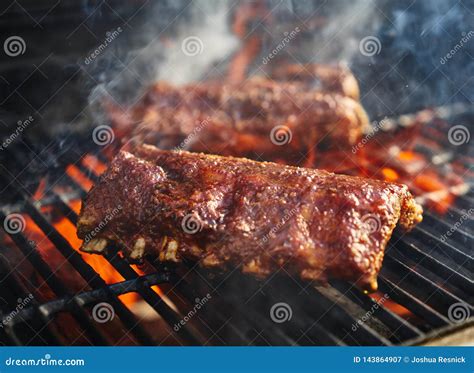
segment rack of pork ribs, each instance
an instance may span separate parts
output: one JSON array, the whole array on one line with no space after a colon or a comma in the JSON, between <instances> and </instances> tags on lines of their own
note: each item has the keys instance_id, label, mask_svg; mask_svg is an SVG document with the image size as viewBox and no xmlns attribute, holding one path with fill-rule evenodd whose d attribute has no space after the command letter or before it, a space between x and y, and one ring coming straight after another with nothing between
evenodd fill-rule
<instances>
[{"instance_id":1,"label":"rack of pork ribs","mask_svg":"<svg viewBox=\"0 0 474 373\"><path fill-rule=\"evenodd\" d=\"M115 105L107 107L115 129L122 138L132 139L139 144L143 143L155 145L163 149L180 149L211 154L242 157L303 166L312 166L318 149L337 148L347 149L356 144L368 127L368 118L359 101L359 91L356 79L347 68L337 65L287 65L271 72L271 79L259 76L250 78L240 84L234 84L216 81L201 82L178 87L162 81L150 87L138 103L125 111Z\"/></svg>"},{"instance_id":2,"label":"rack of pork ribs","mask_svg":"<svg viewBox=\"0 0 474 373\"><path fill-rule=\"evenodd\" d=\"M78 222L78 236L84 240L82 250L91 253L104 253L112 248L120 250L129 260L139 262L148 257L167 262L195 261L204 267L224 271L239 270L260 277L265 277L278 272L324 283L329 279L347 280L366 290L372 291L377 288L377 275L381 268L385 248L396 226L408 231L421 220L422 209L415 201L406 186L382 181L334 174L324 171L230 157L180 151L161 150L153 146L143 145L119 153L85 199Z\"/></svg>"}]
</instances>

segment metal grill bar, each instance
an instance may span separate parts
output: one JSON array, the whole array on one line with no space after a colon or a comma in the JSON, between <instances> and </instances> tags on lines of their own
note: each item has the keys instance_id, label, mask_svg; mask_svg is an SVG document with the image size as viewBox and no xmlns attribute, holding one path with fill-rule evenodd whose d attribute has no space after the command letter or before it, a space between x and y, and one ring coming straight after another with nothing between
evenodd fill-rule
<instances>
[{"instance_id":1,"label":"metal grill bar","mask_svg":"<svg viewBox=\"0 0 474 373\"><path fill-rule=\"evenodd\" d=\"M138 292L149 305L161 316L167 321L169 325L173 325L179 322L183 317L170 308L157 293L153 292L149 287L141 286L141 280L136 272L123 260L116 255L106 254L107 259L122 276L128 280L135 280L139 283L139 288ZM186 324L179 330L178 334L187 342L198 345L203 343L204 341L199 332L190 325Z\"/></svg>"},{"instance_id":2,"label":"metal grill bar","mask_svg":"<svg viewBox=\"0 0 474 373\"><path fill-rule=\"evenodd\" d=\"M222 299L216 289L212 287L208 281L200 274L195 264L187 263L186 270L178 272L177 276L173 282L173 287L182 295L189 299L201 298L203 294L211 294L213 297L212 301L214 305L211 312L203 312L203 317L206 323L213 327L213 331L222 328L222 333L226 333L228 344L240 344L244 345L249 344L249 339L247 334L249 326L248 323L244 325L235 322L235 317L230 316L235 309ZM161 266L155 262L150 262L157 271L161 271ZM243 311L242 315L248 314ZM225 325L224 329L221 325Z\"/></svg>"},{"instance_id":3,"label":"metal grill bar","mask_svg":"<svg viewBox=\"0 0 474 373\"><path fill-rule=\"evenodd\" d=\"M407 291L432 308L445 315L449 314L448 313L449 306L453 304L461 301L461 299L448 292L434 282L422 275L416 271L417 266L415 265L414 269L405 264L404 261L395 258L391 256L387 256L385 262L385 266L388 270L385 273L387 277L396 281L398 285L403 284L403 289Z\"/></svg>"},{"instance_id":4,"label":"metal grill bar","mask_svg":"<svg viewBox=\"0 0 474 373\"><path fill-rule=\"evenodd\" d=\"M449 282L440 286L448 287L452 293L464 299L467 299L472 296L474 290L472 281L468 278L464 276L458 271L462 266L458 266L458 270L450 268L443 263L421 250L414 244L414 240L407 238L406 240L397 244L397 249L390 251L390 255L406 263L406 258L410 258L410 263L417 263L427 269L427 273L431 274L435 273L437 278L449 279Z\"/></svg>"},{"instance_id":5,"label":"metal grill bar","mask_svg":"<svg viewBox=\"0 0 474 373\"><path fill-rule=\"evenodd\" d=\"M367 312L372 309L376 308L377 312L374 316L378 317L380 320L392 330L396 331L396 335L402 339L397 342L422 336L423 332L387 308L381 306L371 298L367 296L351 285L346 283L338 283L340 282L331 284L336 288L343 293L349 298L361 305Z\"/></svg>"},{"instance_id":6,"label":"metal grill bar","mask_svg":"<svg viewBox=\"0 0 474 373\"><path fill-rule=\"evenodd\" d=\"M107 284L82 258L70 245L62 236L44 217L37 207L26 201L26 211L66 259L84 279L90 286L96 289L101 288L107 288ZM107 299L130 330L134 332L135 337L143 344L149 345L153 343L152 340L139 325L136 319L133 315L123 304L118 298L109 293ZM68 215L77 221L77 217L71 209Z\"/></svg>"},{"instance_id":7,"label":"metal grill bar","mask_svg":"<svg viewBox=\"0 0 474 373\"><path fill-rule=\"evenodd\" d=\"M25 257L29 260L51 289L60 297L69 295L67 289L62 285L62 281L52 272L47 264L36 250L21 233L17 233L10 236L23 253ZM84 326L86 331L91 339L95 344L102 345L107 344L105 337L99 333L93 325L93 321L88 314L84 310L79 303L75 301L69 304L71 313L80 324ZM3 212L0 212L0 222L4 223L6 216ZM49 315L45 315L47 319Z\"/></svg>"},{"instance_id":8,"label":"metal grill bar","mask_svg":"<svg viewBox=\"0 0 474 373\"><path fill-rule=\"evenodd\" d=\"M86 291L76 295L62 297L37 306L40 308L43 314L53 315L63 311L68 305L72 299L76 299L82 305L94 304L99 299L105 299L110 296L110 291L115 296L138 291L139 289L138 281L125 281L109 285L108 287ZM143 284L150 287L170 281L171 274L167 273L161 273L157 274L143 275L142 280ZM36 309L34 307L21 310L19 315L24 320L32 321L36 315Z\"/></svg>"},{"instance_id":9,"label":"metal grill bar","mask_svg":"<svg viewBox=\"0 0 474 373\"><path fill-rule=\"evenodd\" d=\"M379 275L379 285L380 291L390 294L390 298L392 299L423 319L430 323L432 327L443 327L449 324L449 320L445 317L409 293L393 282L388 279L383 275Z\"/></svg>"},{"instance_id":10,"label":"metal grill bar","mask_svg":"<svg viewBox=\"0 0 474 373\"><path fill-rule=\"evenodd\" d=\"M452 227L445 219L435 215L429 211L425 211L423 215L425 221L432 223L439 228L438 233L448 232ZM473 235L462 228L466 228L463 225L458 227L450 234L454 237L452 238L456 237L461 241L467 238L472 239ZM472 204L474 206L474 200Z\"/></svg>"},{"instance_id":11,"label":"metal grill bar","mask_svg":"<svg viewBox=\"0 0 474 373\"><path fill-rule=\"evenodd\" d=\"M369 327L364 323L360 324L356 331L352 333L352 326L356 321L343 307L339 305L340 299L333 296L333 295L327 288L319 287L317 291L316 288L311 288L309 292L310 294L309 298L313 300L318 300L312 302L312 306L319 310L322 325L329 321L330 325L338 325L338 327L331 327L331 330L336 331L338 329L345 333L340 337L344 340L351 337L358 345L391 345L392 343L387 339ZM328 310L332 311L328 314Z\"/></svg>"},{"instance_id":12,"label":"metal grill bar","mask_svg":"<svg viewBox=\"0 0 474 373\"><path fill-rule=\"evenodd\" d=\"M17 302L18 297L25 299L29 296L28 292L14 273L9 269L10 265L0 254L0 273L5 273L5 276L1 278L2 286L2 295L4 300L9 300L9 304ZM31 321L32 323L31 328L34 330L43 330L41 338L34 336L33 335L32 340L38 343L44 342L55 345L61 344L61 340L53 334L48 326L47 318L37 310L40 305L33 296L31 309L34 316ZM6 325L1 330L2 338L11 345L21 345L22 341L18 337L13 328L14 324L9 322L5 324L3 321L9 315L1 313L2 323ZM7 297L7 292L12 295Z\"/></svg>"}]
</instances>

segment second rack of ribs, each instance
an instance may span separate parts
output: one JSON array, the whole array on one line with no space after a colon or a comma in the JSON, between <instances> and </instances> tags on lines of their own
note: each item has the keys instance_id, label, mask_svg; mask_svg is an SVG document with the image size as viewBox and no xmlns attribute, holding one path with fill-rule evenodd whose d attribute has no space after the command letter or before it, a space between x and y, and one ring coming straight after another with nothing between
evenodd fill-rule
<instances>
[{"instance_id":1,"label":"second rack of ribs","mask_svg":"<svg viewBox=\"0 0 474 373\"><path fill-rule=\"evenodd\" d=\"M204 82L178 87L162 82L155 84L135 106L124 112L119 107L110 107L109 114L119 135L166 149L176 148L204 153L245 157L258 160L277 161L294 165L310 165L312 160L306 158L317 148L331 147L349 149L358 142L368 127L368 118L361 104L352 98L336 93L322 92L300 82L281 82L255 77L238 86L216 82Z\"/></svg>"}]
</instances>

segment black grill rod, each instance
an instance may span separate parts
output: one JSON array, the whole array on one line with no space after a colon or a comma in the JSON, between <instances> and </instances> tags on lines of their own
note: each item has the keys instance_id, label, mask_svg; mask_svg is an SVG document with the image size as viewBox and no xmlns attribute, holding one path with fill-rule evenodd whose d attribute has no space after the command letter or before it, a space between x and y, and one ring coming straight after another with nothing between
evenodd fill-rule
<instances>
[{"instance_id":1,"label":"black grill rod","mask_svg":"<svg viewBox=\"0 0 474 373\"><path fill-rule=\"evenodd\" d=\"M80 162L75 165L87 178L88 178L95 184L99 180L99 176L92 170L83 165L81 162Z\"/></svg>"},{"instance_id":2,"label":"black grill rod","mask_svg":"<svg viewBox=\"0 0 474 373\"><path fill-rule=\"evenodd\" d=\"M61 280L54 274L38 252L36 248L31 245L22 233L10 234L11 238L29 261L42 277L49 287L54 291L56 295L63 296L70 295L67 289L62 284ZM93 341L97 344L103 345L107 344L106 338L101 334L97 330L93 325L89 314L82 308L80 304L73 302L71 305L71 311L76 320L82 325L85 326L86 331ZM0 212L0 219L2 225L6 217L6 215L2 212ZM44 315L49 317L51 315Z\"/></svg>"},{"instance_id":3,"label":"black grill rod","mask_svg":"<svg viewBox=\"0 0 474 373\"><path fill-rule=\"evenodd\" d=\"M84 188L77 183L74 179L65 172L62 177L59 183L59 184L69 186L73 186L76 191L80 194L80 198L82 199L86 196L87 192Z\"/></svg>"},{"instance_id":4,"label":"black grill rod","mask_svg":"<svg viewBox=\"0 0 474 373\"><path fill-rule=\"evenodd\" d=\"M302 337L312 340L317 339L321 345L344 345L347 343L320 322L314 322L315 318L313 311L323 312L319 305L319 299L316 301L313 294L308 296L308 302L302 306L300 300L296 301L298 311L304 313L304 317L295 317L290 320L286 330L278 331L290 337L294 340L293 344L298 344ZM282 299L288 299L292 300L301 288L296 288L293 281L287 278L274 278L273 280L265 282L259 286L266 289L261 303L254 305L255 310L261 314L261 308L266 308L266 319L268 323L271 309L270 305L274 305ZM246 294L246 304L250 304L251 299L260 295L252 294ZM296 326L299 330L306 329L303 333L298 335L294 334ZM309 329L305 323L310 323ZM286 326L283 323L282 327Z\"/></svg>"},{"instance_id":5,"label":"black grill rod","mask_svg":"<svg viewBox=\"0 0 474 373\"><path fill-rule=\"evenodd\" d=\"M65 258L85 280L90 286L96 289L107 287L106 282L94 270L89 264L84 261L79 253L71 247L68 241L49 223L36 206L27 201L25 207L28 213L43 232ZM152 339L139 324L133 314L113 293L109 293L108 299L117 314L122 320L125 326L130 329L139 342L143 344L150 345L154 344ZM69 216L77 221L77 215L70 209ZM97 300L102 302L102 299Z\"/></svg>"},{"instance_id":6,"label":"black grill rod","mask_svg":"<svg viewBox=\"0 0 474 373\"><path fill-rule=\"evenodd\" d=\"M33 295L25 287L15 273L11 270L11 266L4 257L0 254L0 265L2 269L2 273L8 273L5 277L1 279L1 283L2 287L7 287L13 293L18 296L21 295L22 300ZM60 339L55 336L49 325L49 319L45 317L41 312L38 312L39 303L34 296L32 297L30 306L35 317L34 320L39 322L42 327L38 333L42 333L41 337L43 340L43 336L47 339L45 344L57 345L61 344ZM18 345L24 345L13 328L16 323L18 314L11 320L5 324L2 322L7 320L4 315L0 315L0 319L3 325L5 325L2 329L5 335L10 341L9 345L15 344ZM35 326L35 333L37 328Z\"/></svg>"},{"instance_id":7,"label":"black grill rod","mask_svg":"<svg viewBox=\"0 0 474 373\"><path fill-rule=\"evenodd\" d=\"M460 229L461 231L469 234L472 236L474 233L474 225L473 223L474 217L469 215L467 211L460 210L455 207L451 205L447 210L444 216L452 225L458 224L459 222L464 221Z\"/></svg>"},{"instance_id":8,"label":"black grill rod","mask_svg":"<svg viewBox=\"0 0 474 373\"><path fill-rule=\"evenodd\" d=\"M424 252L430 256L436 256L437 253L442 258L446 258L453 262L451 264L457 264L459 271L465 273L474 271L473 258L461 251L448 240L444 241L440 240L431 233L421 228L415 227L412 232L409 240L406 235L403 240L410 242L414 241L419 242L417 246L419 250ZM397 234L396 237L400 237Z\"/></svg>"},{"instance_id":9,"label":"black grill rod","mask_svg":"<svg viewBox=\"0 0 474 373\"><path fill-rule=\"evenodd\" d=\"M460 195L458 196L457 196L454 202L454 206L460 210L472 207L473 205L474 207L474 199L471 198L467 195ZM470 190L471 189L474 187L470 186Z\"/></svg>"},{"instance_id":10,"label":"black grill rod","mask_svg":"<svg viewBox=\"0 0 474 373\"><path fill-rule=\"evenodd\" d=\"M455 333L474 327L474 319L470 319L463 323L457 324L452 324L442 327L438 328L427 333L421 337L409 340L404 344L409 346L426 345L426 343L438 338L452 335Z\"/></svg>"},{"instance_id":11,"label":"black grill rod","mask_svg":"<svg viewBox=\"0 0 474 373\"><path fill-rule=\"evenodd\" d=\"M256 280L250 276L241 273L237 270L236 277L229 279L229 284L231 289L225 287L226 278L223 279L219 278L219 283L211 284L217 288L224 285L223 291L227 294L232 294L232 289L236 286L242 289L241 299L235 303L233 295L230 302L223 296L223 302L227 303L230 308L235 310L238 314L243 316L245 324L253 325L253 329L257 329L263 326L266 328L261 332L265 339L270 341L274 345L299 345L293 336L289 335L287 331L275 327L276 325L269 320L269 314L265 308L268 303L273 300L266 295L258 295L260 302L253 306L242 298L254 297L249 293L242 290L249 288L248 282L252 283ZM247 307L253 307L253 313L247 312ZM335 340L331 338L331 344L337 344ZM198 268L196 274L202 269ZM206 284L204 286L210 286ZM237 281L236 283L231 283Z\"/></svg>"},{"instance_id":12,"label":"black grill rod","mask_svg":"<svg viewBox=\"0 0 474 373\"><path fill-rule=\"evenodd\" d=\"M457 238L461 242L467 239L474 240L474 235L468 232L463 230L463 224L456 229L452 229L453 225L449 223L444 219L429 211L423 211L423 226L434 224L432 225L437 225L443 230L438 233L445 234L449 231L451 232L449 237ZM465 221L464 224L469 223Z\"/></svg>"},{"instance_id":13,"label":"black grill rod","mask_svg":"<svg viewBox=\"0 0 474 373\"><path fill-rule=\"evenodd\" d=\"M451 224L455 224L463 219L461 218L466 215L465 212L451 205L447 209L447 210L444 214L444 218L448 223L448 220ZM472 229L468 228L470 223L468 221L473 219L468 217L467 215L467 219L461 231L472 234ZM423 197L424 192L420 190L407 183L410 189L416 195L420 195ZM424 202L420 201L420 197L415 198L420 204L424 204ZM434 199L428 198L429 201L432 201L433 204L438 202Z\"/></svg>"},{"instance_id":14,"label":"black grill rod","mask_svg":"<svg viewBox=\"0 0 474 373\"><path fill-rule=\"evenodd\" d=\"M432 308L443 314L446 314L450 306L455 303L462 302L466 303L465 301L439 286L429 279L409 267L399 259L389 255L385 257L384 264L386 269L385 274L387 278L391 278L398 283L403 281L403 288L408 292L427 304ZM425 297L425 301L421 299Z\"/></svg>"},{"instance_id":15,"label":"black grill rod","mask_svg":"<svg viewBox=\"0 0 474 373\"><path fill-rule=\"evenodd\" d=\"M112 159L108 159L102 152L99 152L96 154L95 155L101 162L105 164L109 164L111 160Z\"/></svg>"},{"instance_id":16,"label":"black grill rod","mask_svg":"<svg viewBox=\"0 0 474 373\"><path fill-rule=\"evenodd\" d=\"M310 318L312 322L310 328L318 325L327 331L327 337L338 340L337 344L347 343L346 338L348 337L353 339L360 345L391 345L391 342L376 332L366 325L362 324L354 333L351 329L353 324L356 320L339 303L338 299L333 298L330 293L330 288L326 286L315 286L313 283L303 282L304 288L307 294L305 297L305 305L304 310L311 310ZM281 280L268 282L266 293L271 291L270 295L275 294L280 299L293 299L302 289L301 285L296 286L295 280L288 282L289 278L281 278ZM282 286L282 280L286 286ZM336 333L336 337L331 335Z\"/></svg>"},{"instance_id":17,"label":"black grill rod","mask_svg":"<svg viewBox=\"0 0 474 373\"><path fill-rule=\"evenodd\" d=\"M70 302L73 298L77 299L80 303L86 306L95 303L99 299L103 299L107 297L109 292L111 292L117 296L128 293L138 291L137 281L133 280L126 281L128 280L109 285L105 288L96 289L85 291L75 295L58 298L41 304L42 309L45 309L49 314L53 314L61 312L64 310L66 304ZM142 278L144 283L148 286L158 285L170 281L170 275L167 273L144 275ZM32 319L35 315L34 310L31 306L20 311L21 316L25 319Z\"/></svg>"},{"instance_id":18,"label":"black grill rod","mask_svg":"<svg viewBox=\"0 0 474 373\"><path fill-rule=\"evenodd\" d=\"M404 254L404 258L400 258L404 263L406 258L407 258L414 263L419 264L441 277L445 278L449 278L449 285L453 285L457 287L467 294L474 294L474 288L472 280L463 275L455 269L446 265L429 254L423 251L418 248L416 240L409 237L405 237L404 240L397 242L395 251L393 248L388 254L398 257L396 254L397 251ZM458 266L462 267L462 263Z\"/></svg>"},{"instance_id":19,"label":"black grill rod","mask_svg":"<svg viewBox=\"0 0 474 373\"><path fill-rule=\"evenodd\" d=\"M22 192L23 199L25 200L26 208L35 222L43 232L59 250L68 261L93 288L108 287L105 282L82 258L43 216L37 207L30 202L27 196L27 192L19 185ZM152 339L137 322L136 318L133 314L117 297L111 296L109 300L124 324L133 333L135 337L140 343L148 345L154 344ZM85 196L85 190L81 187L65 171L62 176L70 185L75 186L75 190L79 191L81 196ZM61 203L59 208L68 211L69 218L77 221L77 215L65 203Z\"/></svg>"},{"instance_id":20,"label":"black grill rod","mask_svg":"<svg viewBox=\"0 0 474 373\"><path fill-rule=\"evenodd\" d=\"M273 325L270 324L267 319L260 317L256 318L256 316L260 310L255 311L253 319L246 310L242 308L241 304L235 303L230 304L224 300L220 299L226 305L228 310L230 310L229 307L233 309L234 313L236 311L244 318L246 322L245 326L249 325L253 325L252 329L264 327L271 328ZM296 344L296 341L278 329L273 330L276 337L263 332L263 336L273 344L277 345L281 345L283 340L286 345L292 345ZM206 289L210 294L216 291L203 281L198 279L200 281L200 285L206 288ZM193 264L191 263L186 263L188 269L191 269ZM191 287L185 279L181 276L181 281L183 281L190 287ZM192 275L197 278L196 274L188 271L188 275ZM231 327L239 329L239 325L233 324ZM248 339L244 337L246 344L250 344L249 343Z\"/></svg>"},{"instance_id":21,"label":"black grill rod","mask_svg":"<svg viewBox=\"0 0 474 373\"><path fill-rule=\"evenodd\" d=\"M53 195L53 199L52 204L54 204L54 206L60 210L64 217L71 221L71 222L75 227L77 224L78 215L69 207L64 199L59 195L55 193Z\"/></svg>"},{"instance_id":22,"label":"black grill rod","mask_svg":"<svg viewBox=\"0 0 474 373\"><path fill-rule=\"evenodd\" d=\"M188 300L195 299L201 295L196 293L194 289L184 277L177 274L175 274L171 283L173 287L172 292L175 288ZM222 307L214 307L212 311L212 320L206 317L207 316L206 312L203 312L205 318L207 323L211 324L215 321L219 321L221 323L225 323L227 320L225 316L218 310ZM247 344L248 340L242 332L240 328L236 328L232 323L229 323L229 328L232 328L233 336L237 337L233 344ZM158 272L162 272L162 268L153 261L148 261ZM211 290L207 284L203 285L205 281L200 281L200 286L206 287L209 294L213 293L212 288Z\"/></svg>"},{"instance_id":23,"label":"black grill rod","mask_svg":"<svg viewBox=\"0 0 474 373\"><path fill-rule=\"evenodd\" d=\"M346 296L362 306L365 311L368 311L377 305L378 307L375 314L378 319L387 326L392 331L398 335L404 340L415 338L423 335L423 332L398 315L382 304L379 304L370 297L364 294L352 284L339 282L335 282L330 284Z\"/></svg>"},{"instance_id":24,"label":"black grill rod","mask_svg":"<svg viewBox=\"0 0 474 373\"><path fill-rule=\"evenodd\" d=\"M88 284L94 288L108 287L105 282L93 269L89 264L84 261L79 253L77 253L55 228L49 224L49 223L35 206L27 202L26 208L37 225L42 229L45 234L68 261L84 279ZM109 300L115 311L125 325L129 328L140 343L148 345L153 344L153 340L138 323L134 315L123 304L117 297L109 292ZM70 214L77 219L75 214L71 209Z\"/></svg>"},{"instance_id":25,"label":"black grill rod","mask_svg":"<svg viewBox=\"0 0 474 373\"><path fill-rule=\"evenodd\" d=\"M457 262L465 263L467 259L471 263L474 258L471 253L461 250L461 247L467 244L474 242L474 239L467 236L461 241L457 235L458 232L456 231L449 235L438 230L430 220L427 220L426 224L424 223L420 226L414 227L413 232L418 233L419 235L424 237L423 240L427 238L435 241L440 250ZM447 230L443 232L448 232ZM443 240L443 235L445 236Z\"/></svg>"},{"instance_id":26,"label":"black grill rod","mask_svg":"<svg viewBox=\"0 0 474 373\"><path fill-rule=\"evenodd\" d=\"M322 313L321 315L315 323L320 322L324 325L326 321L330 321L336 325L340 326L341 330L345 332L347 337L349 336L355 339L359 345L371 345L375 346L380 345L393 345L390 341L365 324L360 325L356 332L352 332L352 325L357 322L340 304L339 306L337 299L331 298L327 292L326 293L327 288L323 287L310 286L308 289L309 294L308 297L312 305Z\"/></svg>"},{"instance_id":27,"label":"black grill rod","mask_svg":"<svg viewBox=\"0 0 474 373\"><path fill-rule=\"evenodd\" d=\"M396 284L388 279L381 273L378 277L379 287L380 291L389 294L390 299L395 300L395 301L409 310L413 313L429 323L433 328L445 326L449 324L449 320L441 314L424 303L413 296Z\"/></svg>"},{"instance_id":28,"label":"black grill rod","mask_svg":"<svg viewBox=\"0 0 474 373\"><path fill-rule=\"evenodd\" d=\"M108 253L106 248L105 257L111 264L125 279L138 281L138 294L165 320L171 328L180 321L183 317L168 306L161 297L150 288L144 285L140 277L134 269L124 260L118 257L117 253L113 254ZM201 345L204 343L204 339L201 335L195 328L188 324L185 324L177 333L183 340L194 345Z\"/></svg>"}]
</instances>

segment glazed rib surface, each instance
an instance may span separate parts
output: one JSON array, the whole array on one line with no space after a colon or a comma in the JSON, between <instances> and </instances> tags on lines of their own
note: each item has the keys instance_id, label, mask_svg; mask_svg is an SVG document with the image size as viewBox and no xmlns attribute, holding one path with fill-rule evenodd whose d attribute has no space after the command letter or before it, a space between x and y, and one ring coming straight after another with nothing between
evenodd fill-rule
<instances>
[{"instance_id":1,"label":"glazed rib surface","mask_svg":"<svg viewBox=\"0 0 474 373\"><path fill-rule=\"evenodd\" d=\"M272 79L286 81L297 81L305 83L314 89L318 89L339 94L350 97L359 101L360 94L359 87L356 79L352 73L347 67L340 65L310 64L289 64L276 67L270 73Z\"/></svg>"},{"instance_id":2,"label":"glazed rib surface","mask_svg":"<svg viewBox=\"0 0 474 373\"><path fill-rule=\"evenodd\" d=\"M128 138L132 137L139 143L151 144L164 149L179 149L205 153L243 157L259 160L274 161L295 165L309 164L306 158L318 148L348 148L357 143L368 127L368 118L360 103L352 98L343 95L318 91L307 85L297 81L281 82L256 77L249 79L241 85L223 84L219 82L206 82L179 87L163 82L157 83L149 89L141 101L125 114L119 108L113 108L109 112L116 129Z\"/></svg>"},{"instance_id":3,"label":"glazed rib surface","mask_svg":"<svg viewBox=\"0 0 474 373\"><path fill-rule=\"evenodd\" d=\"M331 278L349 280L370 291L377 288L376 278L381 267L385 247L396 224L407 230L421 220L421 207L417 205L406 186L379 181L333 174L327 172L235 158L177 151L165 151L146 144L130 152L121 151L84 200L78 224L78 236L84 240L82 251L102 253L110 243L115 243L129 259L140 261L146 254L164 261L180 262L184 258L199 262L203 266L228 271L236 268L259 277L264 277L278 271L306 279L324 282Z\"/></svg>"}]
</instances>

